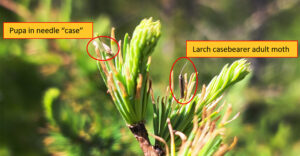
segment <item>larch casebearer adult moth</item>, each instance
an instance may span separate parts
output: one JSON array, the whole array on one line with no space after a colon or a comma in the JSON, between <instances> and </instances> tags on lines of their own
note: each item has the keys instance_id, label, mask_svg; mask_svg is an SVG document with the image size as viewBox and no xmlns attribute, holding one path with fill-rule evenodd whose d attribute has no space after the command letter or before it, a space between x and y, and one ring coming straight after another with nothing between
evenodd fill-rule
<instances>
[{"instance_id":1,"label":"larch casebearer adult moth","mask_svg":"<svg viewBox=\"0 0 300 156\"><path fill-rule=\"evenodd\" d=\"M187 60L181 70L181 71L179 75L179 80L180 92L180 96L181 94L180 98L184 98L185 83L184 76L183 77L182 72L185 67L187 63Z\"/></svg>"}]
</instances>

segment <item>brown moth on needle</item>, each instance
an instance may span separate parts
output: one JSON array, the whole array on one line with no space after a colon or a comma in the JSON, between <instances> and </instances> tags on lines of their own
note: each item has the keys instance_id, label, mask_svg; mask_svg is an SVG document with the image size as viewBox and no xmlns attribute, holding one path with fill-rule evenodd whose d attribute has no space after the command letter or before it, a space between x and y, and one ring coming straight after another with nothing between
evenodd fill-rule
<instances>
[{"instance_id":1,"label":"brown moth on needle","mask_svg":"<svg viewBox=\"0 0 300 156\"><path fill-rule=\"evenodd\" d=\"M182 76L182 72L185 67L187 63L186 61L182 69L181 70L180 74L179 75L179 79L180 93L180 98L184 98L185 86L185 80L183 74Z\"/></svg>"}]
</instances>

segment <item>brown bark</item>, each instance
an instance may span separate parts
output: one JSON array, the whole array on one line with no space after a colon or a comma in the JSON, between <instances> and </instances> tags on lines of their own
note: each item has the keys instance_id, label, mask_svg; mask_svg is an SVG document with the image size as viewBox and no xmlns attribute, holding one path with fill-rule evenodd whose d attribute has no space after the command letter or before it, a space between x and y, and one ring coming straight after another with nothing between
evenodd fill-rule
<instances>
[{"instance_id":1,"label":"brown bark","mask_svg":"<svg viewBox=\"0 0 300 156\"><path fill-rule=\"evenodd\" d=\"M145 156L160 156L164 155L164 151L160 148L155 146L152 146L149 140L148 134L146 129L144 123L137 123L139 124L130 125L128 126L131 131L132 132L139 143L141 148L144 153Z\"/></svg>"}]
</instances>

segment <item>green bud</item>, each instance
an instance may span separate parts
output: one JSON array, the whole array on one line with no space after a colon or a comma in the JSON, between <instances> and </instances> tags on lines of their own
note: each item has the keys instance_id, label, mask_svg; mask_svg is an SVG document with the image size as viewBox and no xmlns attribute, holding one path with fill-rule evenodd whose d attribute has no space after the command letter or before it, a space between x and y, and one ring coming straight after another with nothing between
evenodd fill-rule
<instances>
[{"instance_id":1,"label":"green bud","mask_svg":"<svg viewBox=\"0 0 300 156\"><path fill-rule=\"evenodd\" d=\"M146 19L142 20L140 24L134 30L132 39L130 42L130 47L129 52L126 53L126 68L128 68L132 74L133 81L134 80L136 80L138 73L142 73L144 77L145 72L147 60L148 58L154 50L154 48L160 36L161 32L161 25L159 21L152 21L152 18L148 18L150 19Z\"/></svg>"},{"instance_id":2,"label":"green bud","mask_svg":"<svg viewBox=\"0 0 300 156\"><path fill-rule=\"evenodd\" d=\"M136 55L137 56L142 55L143 57L147 57L152 53L157 42L159 37L160 37L161 31L160 33L161 25L159 21L152 22L152 18L148 18L150 19L146 19L142 20L140 24L134 30L132 39L130 43L131 47L130 51Z\"/></svg>"},{"instance_id":3,"label":"green bud","mask_svg":"<svg viewBox=\"0 0 300 156\"><path fill-rule=\"evenodd\" d=\"M148 57L150 56L153 51L160 36L161 29L161 25L159 21L152 21L152 18L148 18L150 19L145 19L141 21L139 25L136 27L133 33L133 36L131 40L129 45L129 49L126 53L125 60L125 65L123 69L125 73L127 69L130 72L131 80L128 80L127 84L128 94L130 95L134 95L135 93L135 89L137 81L137 78L139 74L143 74L142 75L145 79L147 70L150 67L147 64Z\"/></svg>"}]
</instances>

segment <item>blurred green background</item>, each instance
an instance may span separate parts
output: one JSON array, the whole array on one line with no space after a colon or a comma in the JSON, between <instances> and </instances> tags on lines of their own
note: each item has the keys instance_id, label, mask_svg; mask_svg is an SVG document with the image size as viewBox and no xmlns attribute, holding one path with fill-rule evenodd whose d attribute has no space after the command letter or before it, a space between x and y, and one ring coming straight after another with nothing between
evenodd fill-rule
<instances>
[{"instance_id":1,"label":"blurred green background","mask_svg":"<svg viewBox=\"0 0 300 156\"><path fill-rule=\"evenodd\" d=\"M85 47L88 40L61 39L37 40L33 39L23 40L5 40L1 38L0 45L0 156L36 156L54 154L77 153L73 155L142 155L139 146L116 110L109 96L106 92L106 88L97 69L96 62L87 55ZM175 0L149 0L145 1L133 0L124 1L120 0L111 1L97 0L82 1L78 0L0 0L0 22L61 21L94 22L94 31L102 35L109 35L112 26L116 28L116 39L121 40L127 31L130 35L141 19L149 17L160 20L162 24L162 36L152 58L151 76L154 84L153 88L156 96L162 94L168 84L170 70L173 63L178 57L185 56L185 40L300 40L300 0L189 0L185 1ZM227 155L284 155L300 155L300 63L299 58L276 59L266 58L251 58L253 73L226 93L226 102L232 104L235 112L241 112L241 116L228 127L228 141L235 135L239 138L237 146ZM219 72L224 64L234 61L236 59L210 58L192 58L199 73L199 84L207 84L213 76ZM43 97L47 90L53 87L58 88L51 91L60 91L59 99L54 102L53 111L58 112L53 123L46 118L43 103ZM193 71L192 65L187 65L187 71ZM151 119L146 125L151 128ZM0 29L2 35L2 23Z\"/></svg>"}]
</instances>

